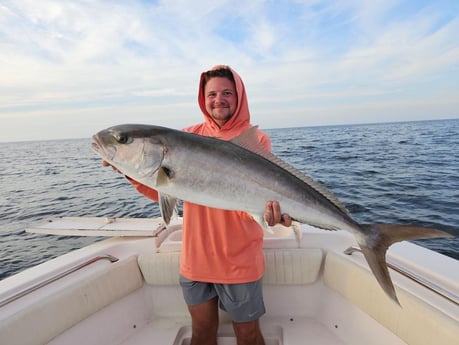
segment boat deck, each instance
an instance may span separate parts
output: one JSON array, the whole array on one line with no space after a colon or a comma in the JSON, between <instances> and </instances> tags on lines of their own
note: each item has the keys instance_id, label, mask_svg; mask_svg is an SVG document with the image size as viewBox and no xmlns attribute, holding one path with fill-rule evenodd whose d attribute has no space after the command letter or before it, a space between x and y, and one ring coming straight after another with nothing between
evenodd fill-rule
<instances>
[{"instance_id":1,"label":"boat deck","mask_svg":"<svg viewBox=\"0 0 459 345\"><path fill-rule=\"evenodd\" d=\"M301 345L305 343L306 338L308 343L318 345L346 345L338 337L317 321L313 319L304 317L292 318L266 317L262 320L261 326L266 345L282 345L286 344L295 345ZM140 329L119 345L143 345L158 344L189 345L191 337L191 326L180 326L180 320L176 319L160 319L149 323ZM236 345L236 339L232 330L231 324L227 323L220 324L217 341L219 345ZM183 320L184 324L189 324L189 320Z\"/></svg>"},{"instance_id":2,"label":"boat deck","mask_svg":"<svg viewBox=\"0 0 459 345\"><path fill-rule=\"evenodd\" d=\"M125 263L105 264L108 273L98 274L96 280L86 279L88 286L80 286L67 289L65 299L53 297L52 303L56 308L65 302L73 305L73 313L79 312L70 298L82 292L71 291L76 288L84 293L85 299L98 303L104 298L109 298L109 288L114 292L128 288L131 292L121 298L114 298L113 302L82 320L50 341L48 345L74 345L83 343L89 345L105 343L124 345L162 344L179 345L189 344L191 335L191 323L177 279L178 271L179 253L167 253L163 254L145 253L136 258L125 259ZM323 251L316 248L305 249L266 249L265 256L268 267L264 280L264 296L267 312L260 320L262 332L268 345L298 345L306 343L325 345L338 345L355 344L360 341L365 344L382 345L407 345L398 336L349 301L335 290L326 286L323 278ZM226 313L219 311L220 326L218 336L219 344L236 344L231 322ZM81 309L85 314L88 307L95 308L94 303ZM44 315L43 309L36 309L37 315Z\"/></svg>"},{"instance_id":3,"label":"boat deck","mask_svg":"<svg viewBox=\"0 0 459 345\"><path fill-rule=\"evenodd\" d=\"M115 238L95 244L67 254L0 282L0 309L0 344L17 345L47 344L52 345L98 345L102 344L125 345L159 344L164 345L185 345L190 343L191 323L178 281L180 254L180 233L174 232L169 235L158 250L154 250L157 238ZM366 344L379 345L415 345L456 344L459 337L459 310L457 302L448 300L395 272L391 272L402 307L389 300L375 280L361 255L344 255L342 249L354 244L346 233L307 231L299 243L293 236L282 239L266 239L264 248L266 267L263 292L267 313L260 319L261 327L267 345L297 345L301 344L334 345ZM400 255L390 255L438 285L457 295L459 279L450 273L457 272L457 261L426 250L413 244L400 244ZM220 312L219 345L236 344L231 322L225 312ZM48 280L49 284L22 294L23 289ZM14 300L7 301L11 295L21 296ZM107 254L119 260L107 260ZM95 262L94 257L103 257ZM78 267L76 271L68 269Z\"/></svg>"}]
</instances>

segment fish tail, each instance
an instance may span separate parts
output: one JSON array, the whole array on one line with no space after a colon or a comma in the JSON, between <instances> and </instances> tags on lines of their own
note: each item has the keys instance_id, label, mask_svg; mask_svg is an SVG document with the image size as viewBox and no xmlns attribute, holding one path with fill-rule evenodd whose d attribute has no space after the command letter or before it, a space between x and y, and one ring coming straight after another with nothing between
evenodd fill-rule
<instances>
[{"instance_id":1,"label":"fish tail","mask_svg":"<svg viewBox=\"0 0 459 345\"><path fill-rule=\"evenodd\" d=\"M365 237L364 242L359 244L369 266L383 290L394 302L400 305L386 263L386 252L389 246L400 241L427 238L446 237L455 237L450 234L436 229L430 228L406 225L365 224L360 225L369 235Z\"/></svg>"}]
</instances>

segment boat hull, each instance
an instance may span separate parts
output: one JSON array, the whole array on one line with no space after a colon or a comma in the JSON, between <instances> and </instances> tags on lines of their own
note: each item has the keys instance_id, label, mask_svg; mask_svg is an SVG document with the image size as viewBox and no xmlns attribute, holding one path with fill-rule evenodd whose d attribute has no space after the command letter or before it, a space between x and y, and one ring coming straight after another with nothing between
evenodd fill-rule
<instances>
[{"instance_id":1,"label":"boat hull","mask_svg":"<svg viewBox=\"0 0 459 345\"><path fill-rule=\"evenodd\" d=\"M0 282L0 301L6 298L97 256L108 254L119 259L115 263L105 259L98 260L0 307L0 344L7 344L142 344L189 344L191 334L190 319L178 283L181 237L181 227L177 226L164 237L115 237L69 253L6 279ZM300 240L288 228L279 228L264 239L264 250L267 270L264 279L264 296L267 313L261 320L261 327L267 344L304 344L305 339L314 344L417 344L452 344L459 339L459 308L455 303L396 272L391 272L403 308L390 301L378 285L360 254L346 255L343 250L355 244L353 239L346 231L326 232L305 226ZM456 295L459 289L458 261L413 244L403 242L392 247L387 257ZM219 344L236 344L230 321L225 313L220 313Z\"/></svg>"}]
</instances>

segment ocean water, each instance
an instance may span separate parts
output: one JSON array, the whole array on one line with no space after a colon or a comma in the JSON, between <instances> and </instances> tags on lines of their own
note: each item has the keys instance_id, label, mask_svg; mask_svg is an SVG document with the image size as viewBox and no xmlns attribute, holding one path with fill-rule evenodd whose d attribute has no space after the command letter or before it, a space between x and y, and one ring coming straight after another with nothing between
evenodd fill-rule
<instances>
[{"instance_id":1,"label":"ocean water","mask_svg":"<svg viewBox=\"0 0 459 345\"><path fill-rule=\"evenodd\" d=\"M346 205L355 220L367 223L389 223L414 224L435 227L459 236L459 120L452 120L378 124L276 129L265 130L272 138L274 153L326 186ZM27 142L0 143L0 280L4 278L57 256L100 240L96 238L31 234L24 232L26 227L44 219L61 216L148 217L159 216L158 206L137 193L123 177L108 168L102 168L100 159L90 150L91 139ZM459 260L459 238L415 241L421 245Z\"/></svg>"}]
</instances>

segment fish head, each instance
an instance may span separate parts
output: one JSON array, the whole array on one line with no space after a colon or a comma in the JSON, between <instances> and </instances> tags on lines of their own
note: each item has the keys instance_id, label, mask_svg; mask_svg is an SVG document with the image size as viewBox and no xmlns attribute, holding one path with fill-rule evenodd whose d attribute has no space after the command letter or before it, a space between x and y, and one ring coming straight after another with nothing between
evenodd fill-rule
<instances>
[{"instance_id":1,"label":"fish head","mask_svg":"<svg viewBox=\"0 0 459 345\"><path fill-rule=\"evenodd\" d=\"M158 171L164 158L165 150L165 146L160 136L156 136L150 131L152 126L134 125L119 125L102 130L93 136L92 149L104 160L124 174L134 179L140 180L151 177Z\"/></svg>"}]
</instances>

